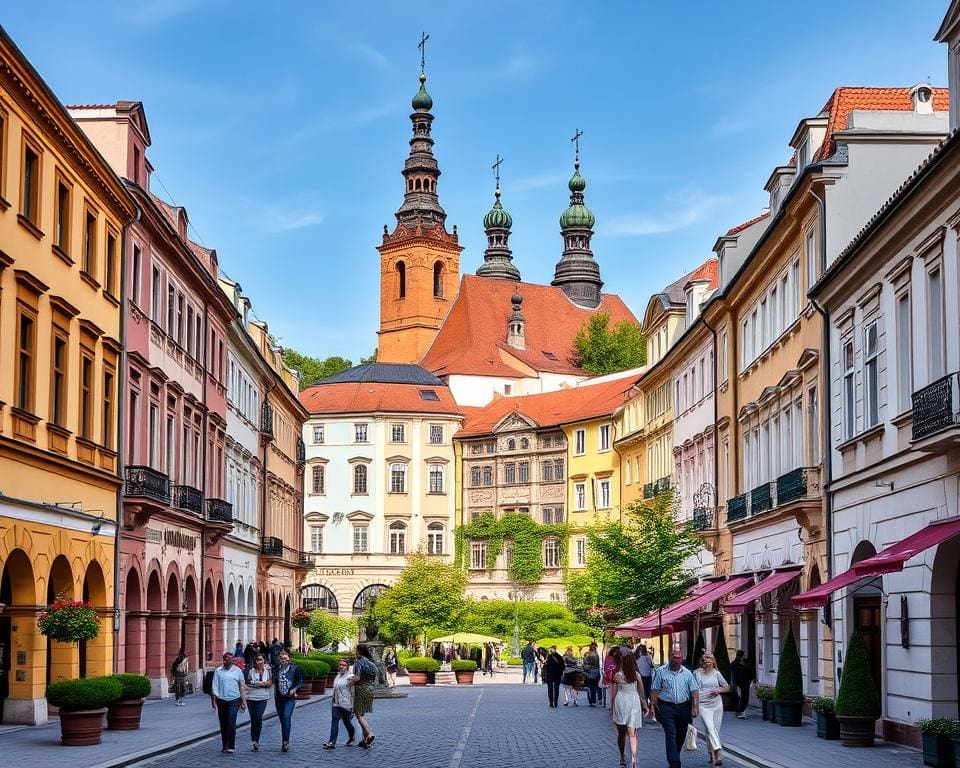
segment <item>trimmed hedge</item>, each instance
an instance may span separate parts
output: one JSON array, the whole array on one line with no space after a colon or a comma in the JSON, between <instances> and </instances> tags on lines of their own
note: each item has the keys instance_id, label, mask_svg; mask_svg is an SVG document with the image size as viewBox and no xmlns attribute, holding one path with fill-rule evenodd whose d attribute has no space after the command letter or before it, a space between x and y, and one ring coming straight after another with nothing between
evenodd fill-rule
<instances>
[{"instance_id":1,"label":"trimmed hedge","mask_svg":"<svg viewBox=\"0 0 960 768\"><path fill-rule=\"evenodd\" d=\"M952 738L960 737L960 723L956 719L944 717L929 719L918 719L915 724L923 734L937 735Z\"/></svg>"},{"instance_id":2,"label":"trimmed hedge","mask_svg":"<svg viewBox=\"0 0 960 768\"><path fill-rule=\"evenodd\" d=\"M120 700L123 688L120 681L111 676L59 681L48 685L46 695L48 702L66 711L96 710Z\"/></svg>"},{"instance_id":3,"label":"trimmed hedge","mask_svg":"<svg viewBox=\"0 0 960 768\"><path fill-rule=\"evenodd\" d=\"M835 714L835 703L833 699L829 697L815 697L810 704L813 711L827 715L831 715Z\"/></svg>"},{"instance_id":4,"label":"trimmed hedge","mask_svg":"<svg viewBox=\"0 0 960 768\"><path fill-rule=\"evenodd\" d=\"M756 685L756 695L759 700L764 701L772 701L774 698L774 687L767 685Z\"/></svg>"},{"instance_id":5,"label":"trimmed hedge","mask_svg":"<svg viewBox=\"0 0 960 768\"><path fill-rule=\"evenodd\" d=\"M451 662L451 668L454 672L458 671L475 672L477 668L476 662L469 660L455 660Z\"/></svg>"},{"instance_id":6,"label":"trimmed hedge","mask_svg":"<svg viewBox=\"0 0 960 768\"><path fill-rule=\"evenodd\" d=\"M294 662L300 669L305 679L317 679L322 677L326 677L330 670L329 666L319 659L309 658L303 658Z\"/></svg>"},{"instance_id":7,"label":"trimmed hedge","mask_svg":"<svg viewBox=\"0 0 960 768\"><path fill-rule=\"evenodd\" d=\"M788 632L782 647L779 662L777 678L774 693L774 700L778 702L803 702L803 686L801 664L792 628Z\"/></svg>"},{"instance_id":8,"label":"trimmed hedge","mask_svg":"<svg viewBox=\"0 0 960 768\"><path fill-rule=\"evenodd\" d=\"M144 675L132 673L123 673L110 676L120 682L121 688L120 700L134 700L146 698L152 692L152 685L149 678Z\"/></svg>"},{"instance_id":9,"label":"trimmed hedge","mask_svg":"<svg viewBox=\"0 0 960 768\"><path fill-rule=\"evenodd\" d=\"M420 657L412 657L404 661L403 665L408 672L437 672L440 668L440 662L432 658Z\"/></svg>"},{"instance_id":10,"label":"trimmed hedge","mask_svg":"<svg viewBox=\"0 0 960 768\"><path fill-rule=\"evenodd\" d=\"M836 701L836 715L841 716L850 716L879 717L881 712L878 692L870 670L865 647L859 633L854 632L851 636L848 644L845 663L843 667L840 686Z\"/></svg>"}]
</instances>

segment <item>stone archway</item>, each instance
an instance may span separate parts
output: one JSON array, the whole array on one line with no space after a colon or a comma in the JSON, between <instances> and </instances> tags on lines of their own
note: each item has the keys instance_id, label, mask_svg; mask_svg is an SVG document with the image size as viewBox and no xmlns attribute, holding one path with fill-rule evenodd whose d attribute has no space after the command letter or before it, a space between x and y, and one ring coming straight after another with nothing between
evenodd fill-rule
<instances>
[{"instance_id":1,"label":"stone archway","mask_svg":"<svg viewBox=\"0 0 960 768\"><path fill-rule=\"evenodd\" d=\"M183 589L186 612L184 619L185 630L184 649L189 661L191 671L199 669L201 664L199 641L200 632L199 597L197 590L197 581L191 568L184 580Z\"/></svg>"},{"instance_id":2,"label":"stone archway","mask_svg":"<svg viewBox=\"0 0 960 768\"><path fill-rule=\"evenodd\" d=\"M29 655L38 653L43 646L35 622L14 620L18 617L26 620L36 610L37 598L37 586L30 558L22 549L13 549L3 563L0 579L0 602L6 606L0 617L0 668L9 673L0 677L0 723L32 723L37 721L34 701L42 697L42 688L38 684L35 661L25 670L27 679L18 682L15 673L18 667L15 649L22 649Z\"/></svg>"},{"instance_id":3,"label":"stone archway","mask_svg":"<svg viewBox=\"0 0 960 768\"><path fill-rule=\"evenodd\" d=\"M954 538L939 545L933 563L930 596L930 655L937 660L936 676L943 680L957 680L960 669L960 604L960 539ZM931 716L956 718L960 709L960 681L951 686L947 684L938 687L936 695L930 690L930 699L935 703ZM912 612L908 607L906 620L901 612L901 631L912 645L915 641L911 639L911 627L916 627L918 622L908 619L911 612L919 617L924 615L922 609L915 608ZM908 597L912 601L922 597L915 594ZM931 678L931 686L935 684Z\"/></svg>"},{"instance_id":4,"label":"stone archway","mask_svg":"<svg viewBox=\"0 0 960 768\"><path fill-rule=\"evenodd\" d=\"M153 563L148 575L146 595L146 640L144 649L146 673L158 687L166 677L166 671L163 658L165 650L165 627L163 613L163 589L161 585L161 576L158 566Z\"/></svg>"},{"instance_id":5,"label":"stone archway","mask_svg":"<svg viewBox=\"0 0 960 768\"><path fill-rule=\"evenodd\" d=\"M800 614L805 624L806 635L805 639L807 651L806 656L807 667L805 673L807 684L805 690L809 693L814 693L815 687L819 686L821 677L820 671L822 654L821 645L819 611L815 610L811 612ZM807 590L814 589L822 583L819 567L815 562L811 568L808 583Z\"/></svg>"},{"instance_id":6,"label":"stone archway","mask_svg":"<svg viewBox=\"0 0 960 768\"><path fill-rule=\"evenodd\" d=\"M142 614L143 606L143 599L140 575L136 568L130 568L127 575L124 594L125 613L124 624L124 668L126 672L145 673L145 619Z\"/></svg>"},{"instance_id":7,"label":"stone archway","mask_svg":"<svg viewBox=\"0 0 960 768\"><path fill-rule=\"evenodd\" d=\"M236 592L234 584L230 583L227 590L225 628L225 647L232 650L235 646L236 641L240 639L237 628L237 603Z\"/></svg>"},{"instance_id":8,"label":"stone archway","mask_svg":"<svg viewBox=\"0 0 960 768\"><path fill-rule=\"evenodd\" d=\"M109 605L106 581L102 568L95 559L88 563L83 579L82 598L96 608L101 619L101 630L96 638L79 644L80 677L95 676L102 676L110 673L110 655L112 639L109 629L112 619L112 611Z\"/></svg>"},{"instance_id":9,"label":"stone archway","mask_svg":"<svg viewBox=\"0 0 960 768\"><path fill-rule=\"evenodd\" d=\"M853 617L849 627L859 633L864 643L871 671L882 701L884 697L883 658L883 648L882 581L879 577L854 586L848 593L849 616ZM870 541L864 539L855 548L851 558L851 566L876 554L876 549Z\"/></svg>"},{"instance_id":10,"label":"stone archway","mask_svg":"<svg viewBox=\"0 0 960 768\"><path fill-rule=\"evenodd\" d=\"M292 608L290 595L288 593L283 600L284 605L283 612L283 624L282 628L283 636L283 644L287 647L291 647L293 638L292 636L291 619Z\"/></svg>"},{"instance_id":11,"label":"stone archway","mask_svg":"<svg viewBox=\"0 0 960 768\"><path fill-rule=\"evenodd\" d=\"M166 611L165 624L165 640L162 653L162 669L164 676L185 643L183 621L182 594L178 570L172 567L168 570L165 606ZM161 697L165 694L166 690L161 690Z\"/></svg>"},{"instance_id":12,"label":"stone archway","mask_svg":"<svg viewBox=\"0 0 960 768\"><path fill-rule=\"evenodd\" d=\"M80 676L79 654L77 647L72 643L57 642L47 638L46 643L46 682L74 679ZM75 599L75 581L70 564L65 555L58 555L52 562L47 583L47 593L46 601L49 605L59 599L70 600Z\"/></svg>"}]
</instances>

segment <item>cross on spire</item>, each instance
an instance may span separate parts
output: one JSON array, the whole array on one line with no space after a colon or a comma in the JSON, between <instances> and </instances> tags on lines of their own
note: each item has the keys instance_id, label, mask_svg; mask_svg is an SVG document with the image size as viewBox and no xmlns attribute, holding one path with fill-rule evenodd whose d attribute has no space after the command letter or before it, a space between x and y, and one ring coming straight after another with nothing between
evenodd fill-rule
<instances>
[{"instance_id":1,"label":"cross on spire","mask_svg":"<svg viewBox=\"0 0 960 768\"><path fill-rule=\"evenodd\" d=\"M571 142L575 143L575 159L578 164L579 162L579 140L583 135L583 133L578 127L575 131L575 135L571 138Z\"/></svg>"},{"instance_id":2,"label":"cross on spire","mask_svg":"<svg viewBox=\"0 0 960 768\"><path fill-rule=\"evenodd\" d=\"M496 157L496 161L491 167L495 172L496 186L499 191L500 173L499 175L500 166L504 160L498 153Z\"/></svg>"},{"instance_id":3,"label":"cross on spire","mask_svg":"<svg viewBox=\"0 0 960 768\"><path fill-rule=\"evenodd\" d=\"M421 39L418 45L420 51L421 63L421 74L425 74L425 46L426 42L429 38L429 35L424 31L422 35Z\"/></svg>"}]
</instances>

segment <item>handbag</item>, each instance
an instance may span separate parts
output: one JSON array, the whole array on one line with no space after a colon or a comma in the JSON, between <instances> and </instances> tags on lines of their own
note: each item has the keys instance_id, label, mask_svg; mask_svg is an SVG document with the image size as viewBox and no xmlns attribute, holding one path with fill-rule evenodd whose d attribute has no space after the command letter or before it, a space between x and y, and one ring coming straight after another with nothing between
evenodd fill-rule
<instances>
[{"instance_id":1,"label":"handbag","mask_svg":"<svg viewBox=\"0 0 960 768\"><path fill-rule=\"evenodd\" d=\"M691 724L688 727L684 745L684 750L692 752L696 752L698 747L698 733L696 727Z\"/></svg>"}]
</instances>

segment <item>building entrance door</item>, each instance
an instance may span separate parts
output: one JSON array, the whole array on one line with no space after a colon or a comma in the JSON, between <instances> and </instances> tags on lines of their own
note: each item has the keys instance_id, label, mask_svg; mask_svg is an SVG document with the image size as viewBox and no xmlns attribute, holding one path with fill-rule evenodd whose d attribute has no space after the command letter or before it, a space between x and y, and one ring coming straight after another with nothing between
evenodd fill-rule
<instances>
[{"instance_id":1,"label":"building entrance door","mask_svg":"<svg viewBox=\"0 0 960 768\"><path fill-rule=\"evenodd\" d=\"M878 691L882 691L882 635L881 612L881 597L878 595L854 596L854 629L860 634L865 646L871 672Z\"/></svg>"}]
</instances>

